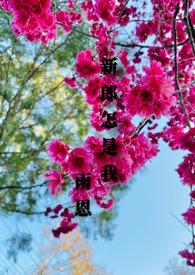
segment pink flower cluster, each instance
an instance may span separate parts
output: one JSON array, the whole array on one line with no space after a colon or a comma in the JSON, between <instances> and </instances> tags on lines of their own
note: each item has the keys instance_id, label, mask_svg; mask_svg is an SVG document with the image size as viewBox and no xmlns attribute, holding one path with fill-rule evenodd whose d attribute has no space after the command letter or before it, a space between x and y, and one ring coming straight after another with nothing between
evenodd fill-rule
<instances>
[{"instance_id":1,"label":"pink flower cluster","mask_svg":"<svg viewBox=\"0 0 195 275\"><path fill-rule=\"evenodd\" d=\"M157 22L153 21L150 21L146 23L145 22L141 23L138 27L137 25L136 31L136 35L141 42L143 42L150 36L156 33L158 29L157 30L158 25Z\"/></svg>"},{"instance_id":2,"label":"pink flower cluster","mask_svg":"<svg viewBox=\"0 0 195 275\"><path fill-rule=\"evenodd\" d=\"M46 173L45 174L45 178L49 181L48 186L50 189L52 195L54 195L60 190L62 190L62 183L64 182L63 175L61 173L54 169L52 169Z\"/></svg>"},{"instance_id":3,"label":"pink flower cluster","mask_svg":"<svg viewBox=\"0 0 195 275\"><path fill-rule=\"evenodd\" d=\"M170 108L175 104L176 100L174 94L174 89L173 82L170 78L166 77L165 71L161 64L153 60L149 68L144 67L144 72L145 70L146 75L142 78L141 83L132 88L126 97L127 108L131 115L138 114L142 116L149 116L153 114L158 118L162 115L168 115L170 112Z\"/></svg>"},{"instance_id":4,"label":"pink flower cluster","mask_svg":"<svg viewBox=\"0 0 195 275\"><path fill-rule=\"evenodd\" d=\"M45 44L47 44L48 40L54 39L56 36L56 30L57 28L55 24L55 16L52 11L52 7L51 0L34 0L30 1L20 0L21 1L15 0L8 0L6 1L1 1L0 5L7 11L12 13L13 17L12 24L12 28L16 35L20 36L21 35L25 35L29 41L34 42L32 41L41 40Z\"/></svg>"},{"instance_id":5,"label":"pink flower cluster","mask_svg":"<svg viewBox=\"0 0 195 275\"><path fill-rule=\"evenodd\" d=\"M177 0L152 0L151 18L145 19L148 13L146 1L129 5L123 0L94 1L90 0L82 2L80 6L90 24L90 31L87 35L94 39L95 50L87 49L82 51L77 54L75 66L78 77L65 77L64 82L70 88L82 87L86 97L86 101L92 108L90 123L99 132L104 130L101 126L100 118L103 114L104 109L110 106L108 100L101 100L102 87L108 87L112 85L115 90L116 117L118 134L116 140L117 154L112 156L103 155L103 138L88 136L83 145L70 151L69 146L58 140L52 141L48 146L48 152L52 161L59 166L59 170L53 168L45 174L51 194L55 195L62 187L64 180L64 174L69 174L74 182L77 173L88 173L91 177L91 190L70 190L69 194L73 203L78 199L94 199L99 206L105 209L110 209L114 204L114 200L108 196L113 186L121 183L125 184L153 157L158 154L158 141L161 139L169 145L172 150L181 149L188 152L177 170L179 176L183 184L190 187L190 207L183 215L185 222L193 228L195 221L195 213L194 209L195 193L194 187L195 183L195 87L193 81L195 76L194 69L194 54L186 28L184 20L185 1ZM0 0L0 7L13 15L12 27L16 35L23 35L30 41L41 41L45 44L57 36L57 26L61 26L66 34L70 33L74 27L74 23L79 24L83 21L81 13L72 10L75 6L75 0L66 1L66 9L59 10L55 13L51 0ZM115 76L101 76L101 62L104 57L112 59L115 55L120 59L120 69ZM70 222L74 216L65 209L60 215L63 219L57 229L52 232L57 237L74 229L78 225ZM101 177L101 167L108 164L115 165L118 172L118 179L104 182ZM177 65L178 75L176 73L173 54L174 44L173 18L177 3L179 3L179 11L176 22L176 32L178 47ZM147 134L140 133L146 125L155 119L159 119L163 114L170 120L161 132L154 132L159 123L157 123L147 128ZM195 266L195 240L193 235L190 245L192 252L188 249L179 253L187 260L187 264ZM128 25L130 18L135 27L128 35L126 42L120 44L122 26ZM193 1L189 1L189 18L192 26L195 22L195 10L193 6ZM58 217L63 207L59 206L54 209L47 209L47 214L54 212L51 218ZM147 122L136 126L133 122L135 116L143 117ZM150 39L151 48L144 44L146 39ZM176 91L174 84L175 79L178 83L180 90ZM148 66L139 66L147 59ZM122 44L127 50L117 50ZM82 79L80 85L78 76ZM131 59L128 53L132 53Z\"/></svg>"},{"instance_id":6,"label":"pink flower cluster","mask_svg":"<svg viewBox=\"0 0 195 275\"><path fill-rule=\"evenodd\" d=\"M52 1L50 0L13 0L0 0L0 5L5 11L10 13L13 15L12 26L14 33L18 36L24 35L31 42L40 40L43 44L47 44L49 40L55 39L57 35L57 25L61 25L65 33L70 33L72 30L74 24L76 23L80 24L82 21L82 15L74 11L61 10L56 13L53 10ZM74 2L70 0L67 6L70 9L74 8Z\"/></svg>"},{"instance_id":7,"label":"pink flower cluster","mask_svg":"<svg viewBox=\"0 0 195 275\"><path fill-rule=\"evenodd\" d=\"M76 23L81 24L82 20L82 18L81 14L74 12L76 11L72 11L68 12L67 10L60 10L60 11L56 13L56 23L62 26L65 33L67 34L71 32L74 24Z\"/></svg>"},{"instance_id":8,"label":"pink flower cluster","mask_svg":"<svg viewBox=\"0 0 195 275\"><path fill-rule=\"evenodd\" d=\"M189 208L186 212L182 214L184 218L184 220L185 220L187 224L191 225L195 225L195 207L191 207L193 208Z\"/></svg>"},{"instance_id":9,"label":"pink flower cluster","mask_svg":"<svg viewBox=\"0 0 195 275\"><path fill-rule=\"evenodd\" d=\"M189 155L185 156L183 161L179 166L177 169L177 171L180 177L181 178L184 185L193 186L195 185L195 155L193 154L187 154Z\"/></svg>"},{"instance_id":10,"label":"pink flower cluster","mask_svg":"<svg viewBox=\"0 0 195 275\"><path fill-rule=\"evenodd\" d=\"M72 220L75 216L74 214L69 212L68 208L64 208L63 210L63 206L60 204L53 209L52 209L49 207L46 209L45 214L47 216L50 214L50 218L54 219L55 218L62 217L62 219L58 228L56 229L52 229L53 235L57 238L59 238L61 233L66 234L70 232L75 229L78 225L78 223L73 223ZM51 212L52 213L54 214L51 215Z\"/></svg>"},{"instance_id":11,"label":"pink flower cluster","mask_svg":"<svg viewBox=\"0 0 195 275\"><path fill-rule=\"evenodd\" d=\"M98 0L93 3L94 2L90 0L88 1L84 1L81 5L82 9L86 12L88 21L94 21L96 22L101 20L109 26L112 26L118 23L118 24L122 26L126 26L129 23L130 19L130 15L135 15L137 8L133 6L129 7L126 6L126 1L124 0L117 1L115 0L108 0L106 1L102 0Z\"/></svg>"},{"instance_id":12,"label":"pink flower cluster","mask_svg":"<svg viewBox=\"0 0 195 275\"><path fill-rule=\"evenodd\" d=\"M76 61L76 69L79 76L86 79L94 76L99 73L100 73L100 65L94 60L93 59L92 52L90 49L86 49L88 50L83 51L79 53L78 53Z\"/></svg>"},{"instance_id":13,"label":"pink flower cluster","mask_svg":"<svg viewBox=\"0 0 195 275\"><path fill-rule=\"evenodd\" d=\"M180 256L186 259L187 260L186 264L187 262L187 265L191 266L195 266L195 254L194 252L190 252L190 251L186 249L186 250L181 251L179 252Z\"/></svg>"}]
</instances>

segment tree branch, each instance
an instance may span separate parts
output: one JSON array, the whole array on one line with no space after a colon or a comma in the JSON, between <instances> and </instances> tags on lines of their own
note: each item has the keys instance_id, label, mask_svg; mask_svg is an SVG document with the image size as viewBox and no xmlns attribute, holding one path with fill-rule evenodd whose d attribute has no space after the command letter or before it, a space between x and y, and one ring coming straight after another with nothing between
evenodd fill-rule
<instances>
[{"instance_id":1,"label":"tree branch","mask_svg":"<svg viewBox=\"0 0 195 275\"><path fill-rule=\"evenodd\" d=\"M133 132L130 137L131 138L133 138L138 135L141 131L147 124L152 122L152 119L155 119L155 117L156 116L152 115L151 116L146 118L141 122L139 124L137 128Z\"/></svg>"},{"instance_id":2,"label":"tree branch","mask_svg":"<svg viewBox=\"0 0 195 275\"><path fill-rule=\"evenodd\" d=\"M190 42L194 57L195 57L195 45L194 38L195 40L194 36L193 38L194 30L192 23L190 26L191 21L189 15L189 0L185 0L185 4L184 19L186 26L187 31Z\"/></svg>"},{"instance_id":3,"label":"tree branch","mask_svg":"<svg viewBox=\"0 0 195 275\"><path fill-rule=\"evenodd\" d=\"M179 2L176 7L175 13L174 14L173 23L173 27L174 45L174 61L175 79L175 87L178 93L179 99L179 101L186 119L186 122L189 128L191 127L188 114L183 101L183 97L181 91L180 91L178 75L178 68L177 53L178 55L177 46L177 31L176 22L176 18L179 12Z\"/></svg>"},{"instance_id":4,"label":"tree branch","mask_svg":"<svg viewBox=\"0 0 195 275\"><path fill-rule=\"evenodd\" d=\"M25 186L19 186L19 185L17 186L13 185L7 186L3 186L1 187L0 185L0 190L11 189L17 189L28 190L33 189L39 187L41 187L47 184L47 182L43 182L43 183L36 185L27 187Z\"/></svg>"}]
</instances>

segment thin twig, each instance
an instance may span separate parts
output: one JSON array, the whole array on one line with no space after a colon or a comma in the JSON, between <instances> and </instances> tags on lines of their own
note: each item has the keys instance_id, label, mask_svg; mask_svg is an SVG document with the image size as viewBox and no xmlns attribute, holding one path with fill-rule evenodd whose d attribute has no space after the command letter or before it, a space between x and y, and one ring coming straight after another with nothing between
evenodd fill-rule
<instances>
[{"instance_id":1,"label":"thin twig","mask_svg":"<svg viewBox=\"0 0 195 275\"><path fill-rule=\"evenodd\" d=\"M192 233L190 229L181 221L178 217L171 213L171 214L180 224L186 228L188 232Z\"/></svg>"},{"instance_id":2,"label":"thin twig","mask_svg":"<svg viewBox=\"0 0 195 275\"><path fill-rule=\"evenodd\" d=\"M31 186L26 187L28 186L21 186L17 185L19 186L13 185L7 186L3 186L1 187L0 185L0 190L11 189L16 189L29 190L34 188L41 187L45 185L46 185L47 182L43 182L43 183L37 185Z\"/></svg>"},{"instance_id":3,"label":"thin twig","mask_svg":"<svg viewBox=\"0 0 195 275\"><path fill-rule=\"evenodd\" d=\"M135 47L144 48L152 48L150 47L157 48L172 48L175 46L173 45L169 45L159 46L143 45L132 42L133 43L126 44L119 42L114 42L113 44L117 46L128 48L137 48ZM100 38L96 36L85 32L81 31L78 29L74 27L68 27L67 25L59 23L56 24L63 26L72 30L80 34L91 38L98 39ZM188 42L189 40L190 39L186 39L186 40L182 42L177 44L177 46L182 46ZM108 33L111 32L110 30Z\"/></svg>"},{"instance_id":4,"label":"thin twig","mask_svg":"<svg viewBox=\"0 0 195 275\"><path fill-rule=\"evenodd\" d=\"M138 126L135 130L131 135L130 138L132 138L138 135L141 131L147 124L152 122L152 119L155 119L154 115L150 115L152 116L146 118L141 122L140 122Z\"/></svg>"}]
</instances>

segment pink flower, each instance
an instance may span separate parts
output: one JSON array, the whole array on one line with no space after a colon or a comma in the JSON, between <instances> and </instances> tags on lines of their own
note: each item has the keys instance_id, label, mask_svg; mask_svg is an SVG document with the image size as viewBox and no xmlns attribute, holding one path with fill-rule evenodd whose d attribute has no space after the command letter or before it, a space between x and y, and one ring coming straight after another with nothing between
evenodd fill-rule
<instances>
[{"instance_id":1,"label":"pink flower","mask_svg":"<svg viewBox=\"0 0 195 275\"><path fill-rule=\"evenodd\" d=\"M184 133L184 137L183 135L180 140L181 144L181 148L183 149L187 149L191 151L193 153L195 153L195 128L191 128L185 135Z\"/></svg>"},{"instance_id":2,"label":"pink flower","mask_svg":"<svg viewBox=\"0 0 195 275\"><path fill-rule=\"evenodd\" d=\"M187 261L186 264L190 266L195 266L195 253L191 252L190 252L186 249L184 250L179 252L179 255L184 258L188 260Z\"/></svg>"},{"instance_id":3,"label":"pink flower","mask_svg":"<svg viewBox=\"0 0 195 275\"><path fill-rule=\"evenodd\" d=\"M61 216L68 219L70 221L72 221L70 220L76 216L74 214L69 212L68 208L65 208L63 212L61 212Z\"/></svg>"},{"instance_id":4,"label":"pink flower","mask_svg":"<svg viewBox=\"0 0 195 275\"><path fill-rule=\"evenodd\" d=\"M128 147L129 148L128 152L133 162L132 165L132 170L133 174L134 174L145 165L145 163L153 157L155 157L159 151L159 150L156 144L151 143L148 138L143 135L144 134L139 134L139 135L130 140Z\"/></svg>"},{"instance_id":5,"label":"pink flower","mask_svg":"<svg viewBox=\"0 0 195 275\"><path fill-rule=\"evenodd\" d=\"M195 155L193 154L187 154L189 155L185 156L183 161L179 166L176 171L177 171L180 177L181 178L184 185L195 185Z\"/></svg>"},{"instance_id":6,"label":"pink flower","mask_svg":"<svg viewBox=\"0 0 195 275\"><path fill-rule=\"evenodd\" d=\"M10 12L10 7L11 9L10 4L7 0L6 0L0 0L0 5L6 12Z\"/></svg>"},{"instance_id":7,"label":"pink flower","mask_svg":"<svg viewBox=\"0 0 195 275\"><path fill-rule=\"evenodd\" d=\"M102 120L100 118L101 116L102 118L103 110L102 106L97 104L98 105L93 105L93 109L91 113L90 122L92 127L96 129L96 131L101 132L105 130L105 128L100 126L102 125Z\"/></svg>"},{"instance_id":8,"label":"pink flower","mask_svg":"<svg viewBox=\"0 0 195 275\"><path fill-rule=\"evenodd\" d=\"M53 210L55 214L60 214L58 213L62 210L63 206L60 204L58 204Z\"/></svg>"},{"instance_id":9,"label":"pink flower","mask_svg":"<svg viewBox=\"0 0 195 275\"><path fill-rule=\"evenodd\" d=\"M64 78L64 82L68 87L73 88L77 87L76 86L76 78L74 77L70 78L66 77Z\"/></svg>"},{"instance_id":10,"label":"pink flower","mask_svg":"<svg viewBox=\"0 0 195 275\"><path fill-rule=\"evenodd\" d=\"M114 203L115 202L113 198L109 199L107 203L104 202L100 200L96 200L96 203L102 208L107 209L111 209L113 207Z\"/></svg>"},{"instance_id":11,"label":"pink flower","mask_svg":"<svg viewBox=\"0 0 195 275\"><path fill-rule=\"evenodd\" d=\"M130 8L126 7L124 7L124 2L122 1L120 1L120 3L117 7L115 11L116 14L116 11L119 16L120 14L120 17L118 17L118 22L121 26L125 26L129 23L130 19L130 15L134 13L135 12L137 8L131 6Z\"/></svg>"},{"instance_id":12,"label":"pink flower","mask_svg":"<svg viewBox=\"0 0 195 275\"><path fill-rule=\"evenodd\" d=\"M95 77L89 80L87 85L84 89L84 90L86 94L87 98L86 100L88 104L93 104L97 102L99 100L100 102L101 92L101 87L103 83L102 79L99 77Z\"/></svg>"},{"instance_id":13,"label":"pink flower","mask_svg":"<svg viewBox=\"0 0 195 275\"><path fill-rule=\"evenodd\" d=\"M117 22L117 18L114 14L115 8L116 7L115 0L106 0L108 1L102 0L97 0L96 3L97 10L98 14L102 19L106 21L109 26L110 26L116 23Z\"/></svg>"},{"instance_id":14,"label":"pink flower","mask_svg":"<svg viewBox=\"0 0 195 275\"><path fill-rule=\"evenodd\" d=\"M148 51L148 55L151 61L153 60L157 60L156 61L161 63L163 67L164 66L165 66L169 64L170 60L170 58L168 56L167 50L159 47L160 48L154 47L150 47Z\"/></svg>"},{"instance_id":15,"label":"pink flower","mask_svg":"<svg viewBox=\"0 0 195 275\"><path fill-rule=\"evenodd\" d=\"M133 124L131 120L132 120L132 117L130 115L126 114L125 115L121 115L119 118L119 120L120 126L118 128L119 132L124 134L125 135L129 135L134 129L135 131L135 126Z\"/></svg>"},{"instance_id":16,"label":"pink flower","mask_svg":"<svg viewBox=\"0 0 195 275\"><path fill-rule=\"evenodd\" d=\"M86 200L90 199L91 196L92 198L93 192L92 188L88 189L90 190L82 189L77 190L75 186L69 193L69 195L71 198L73 203L74 203L78 200Z\"/></svg>"},{"instance_id":17,"label":"pink flower","mask_svg":"<svg viewBox=\"0 0 195 275\"><path fill-rule=\"evenodd\" d=\"M190 194L191 197L194 201L195 199L195 190L193 190Z\"/></svg>"},{"instance_id":18,"label":"pink flower","mask_svg":"<svg viewBox=\"0 0 195 275\"><path fill-rule=\"evenodd\" d=\"M64 163L66 158L68 154L69 147L65 144L58 140L53 140L53 141L49 143L47 147L48 153L51 158L51 160L55 163L62 164Z\"/></svg>"},{"instance_id":19,"label":"pink flower","mask_svg":"<svg viewBox=\"0 0 195 275\"><path fill-rule=\"evenodd\" d=\"M187 224L191 225L195 225L195 207L191 207L193 208L190 208L184 213L181 215L185 218L184 219L187 223Z\"/></svg>"},{"instance_id":20,"label":"pink flower","mask_svg":"<svg viewBox=\"0 0 195 275\"><path fill-rule=\"evenodd\" d=\"M78 225L78 223L71 223L69 222L65 219L63 219L61 223L59 228L55 229L52 229L52 230L54 237L59 238L61 234L62 233L66 234L74 230Z\"/></svg>"},{"instance_id":21,"label":"pink flower","mask_svg":"<svg viewBox=\"0 0 195 275\"><path fill-rule=\"evenodd\" d=\"M154 34L158 31L157 26L158 26L156 22L154 21L150 21L146 23L145 22L141 23L138 27L137 25L136 31L136 35L142 43L143 42L149 37L147 36Z\"/></svg>"},{"instance_id":22,"label":"pink flower","mask_svg":"<svg viewBox=\"0 0 195 275\"><path fill-rule=\"evenodd\" d=\"M86 173L90 172L90 165L91 157L88 151L85 149L81 147L76 147L78 148L73 149L70 154L69 157L68 161L68 165L69 169L72 174L79 173L83 172Z\"/></svg>"},{"instance_id":23,"label":"pink flower","mask_svg":"<svg viewBox=\"0 0 195 275\"><path fill-rule=\"evenodd\" d=\"M59 238L61 233L65 234L69 233L69 232L74 230L78 225L78 223L73 223L72 224L71 219L75 217L75 215L74 214L69 212L68 208L65 208L63 212L62 211L61 215L63 218L61 222L60 221L60 226L56 229L52 229L53 235L57 238Z\"/></svg>"},{"instance_id":24,"label":"pink flower","mask_svg":"<svg viewBox=\"0 0 195 275\"><path fill-rule=\"evenodd\" d=\"M159 62L153 61L151 64L150 68L143 68L146 73L145 77L143 77L141 81L141 85L137 85L131 89L130 93L126 95L127 107L131 115L138 114L142 116L149 116L153 114L157 117L159 117L162 115L167 115L170 113L170 109L176 102L174 94L174 88L172 80L166 76L164 69Z\"/></svg>"},{"instance_id":25,"label":"pink flower","mask_svg":"<svg viewBox=\"0 0 195 275\"><path fill-rule=\"evenodd\" d=\"M105 196L109 195L110 191L111 191L111 187L109 186L105 186L105 184L100 178L100 174L99 176L98 185L94 186L93 194L93 198L97 201L96 202L98 201L96 200L101 201Z\"/></svg>"},{"instance_id":26,"label":"pink flower","mask_svg":"<svg viewBox=\"0 0 195 275\"><path fill-rule=\"evenodd\" d=\"M66 10L61 10L56 13L56 17L57 23L58 23L62 26L65 33L67 34L71 32L73 27L74 23L76 23L80 24L82 22L82 18L81 14L77 13L74 11L69 12Z\"/></svg>"},{"instance_id":27,"label":"pink flower","mask_svg":"<svg viewBox=\"0 0 195 275\"><path fill-rule=\"evenodd\" d=\"M102 138L98 137L90 136L88 136L84 143L84 147L92 153L101 153L102 151Z\"/></svg>"},{"instance_id":28,"label":"pink flower","mask_svg":"<svg viewBox=\"0 0 195 275\"><path fill-rule=\"evenodd\" d=\"M27 39L28 39L32 42L38 40L42 40L42 43L47 44L48 40L52 39L56 36L56 32L57 28L55 24L55 14L51 10L51 0L20 0L22 1L15 0L11 0L6 6L4 3L3 7L11 12L13 16L12 24L12 28L16 35L25 35Z\"/></svg>"},{"instance_id":29,"label":"pink flower","mask_svg":"<svg viewBox=\"0 0 195 275\"><path fill-rule=\"evenodd\" d=\"M99 64L94 60L92 60L92 51L89 49L86 50L82 51L77 54L76 65L76 70L80 77L87 78L85 79L90 78L100 73L101 69Z\"/></svg>"},{"instance_id":30,"label":"pink flower","mask_svg":"<svg viewBox=\"0 0 195 275\"><path fill-rule=\"evenodd\" d=\"M129 63L128 56L129 52L126 50L120 50L119 52L119 56L120 60L124 67L126 67Z\"/></svg>"},{"instance_id":31,"label":"pink flower","mask_svg":"<svg viewBox=\"0 0 195 275\"><path fill-rule=\"evenodd\" d=\"M58 191L58 190L62 190L62 183L64 182L63 175L61 173L54 169L49 170L51 171L45 173L45 177L48 181L49 180L48 186L50 189L51 195L55 195Z\"/></svg>"}]
</instances>

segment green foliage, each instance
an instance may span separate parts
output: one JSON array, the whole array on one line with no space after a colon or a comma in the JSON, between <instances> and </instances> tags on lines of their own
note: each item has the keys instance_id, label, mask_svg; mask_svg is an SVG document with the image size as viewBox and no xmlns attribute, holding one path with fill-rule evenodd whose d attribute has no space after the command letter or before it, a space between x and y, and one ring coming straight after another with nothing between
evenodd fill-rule
<instances>
[{"instance_id":1,"label":"green foliage","mask_svg":"<svg viewBox=\"0 0 195 275\"><path fill-rule=\"evenodd\" d=\"M47 47L37 43L31 43L22 38L18 39L12 32L10 26L10 16L0 10L0 23L1 27L0 34L0 143L0 190L1 210L6 211L17 211L24 210L32 213L36 206L36 202L39 198L40 203L48 193L44 185L38 189L32 187L44 182L43 175L48 168L50 164L46 151L46 146L49 141L55 138L59 139L69 144L72 148L80 143L87 133L89 128L87 116L88 116L88 108L80 92L76 90L71 90L66 87L63 82L64 74L64 68L74 68L74 63L77 52L85 47L89 44L89 39L80 39L80 35L74 32L67 37L60 30L58 38L50 43ZM14 186L19 188L11 188Z\"/></svg>"},{"instance_id":2,"label":"green foliage","mask_svg":"<svg viewBox=\"0 0 195 275\"><path fill-rule=\"evenodd\" d=\"M112 220L113 216L113 210L109 211L104 211L100 214L100 218L108 222L108 221Z\"/></svg>"}]
</instances>

